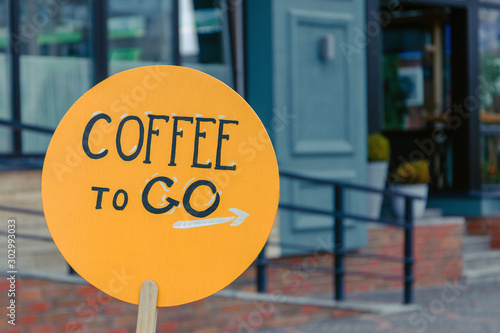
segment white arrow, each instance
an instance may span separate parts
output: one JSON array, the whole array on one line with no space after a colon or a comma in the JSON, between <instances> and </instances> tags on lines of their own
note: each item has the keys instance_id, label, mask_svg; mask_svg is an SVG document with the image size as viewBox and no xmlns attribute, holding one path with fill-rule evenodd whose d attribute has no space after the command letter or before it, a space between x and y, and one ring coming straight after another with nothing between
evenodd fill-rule
<instances>
[{"instance_id":1,"label":"white arrow","mask_svg":"<svg viewBox=\"0 0 500 333\"><path fill-rule=\"evenodd\" d=\"M229 211L237 215L236 217L226 217L206 219L201 220L181 221L174 223L173 228L180 229L188 229L227 223L233 221L230 226L237 226L241 224L249 215L249 214L241 210L234 208L229 209Z\"/></svg>"}]
</instances>

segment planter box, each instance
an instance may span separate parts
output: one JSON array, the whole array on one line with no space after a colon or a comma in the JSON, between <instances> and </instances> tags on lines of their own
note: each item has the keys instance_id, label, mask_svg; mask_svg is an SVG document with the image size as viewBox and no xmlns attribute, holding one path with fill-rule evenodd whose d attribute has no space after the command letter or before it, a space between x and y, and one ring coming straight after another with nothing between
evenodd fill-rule
<instances>
[{"instance_id":1,"label":"planter box","mask_svg":"<svg viewBox=\"0 0 500 333\"><path fill-rule=\"evenodd\" d=\"M423 200L413 200L413 220L423 217L425 210L427 201L428 191L428 184L394 184L390 186L394 192L426 198ZM405 214L405 199L401 197L394 197L392 200L392 208L395 215L399 218L404 218Z\"/></svg>"},{"instance_id":2,"label":"planter box","mask_svg":"<svg viewBox=\"0 0 500 333\"><path fill-rule=\"evenodd\" d=\"M386 188L385 187L387 176L389 164L388 162L381 161L379 162L372 162L368 163L367 172L367 186L382 190ZM376 193L372 193L367 195L367 216L377 221L380 217L381 208L383 200L383 195Z\"/></svg>"}]
</instances>

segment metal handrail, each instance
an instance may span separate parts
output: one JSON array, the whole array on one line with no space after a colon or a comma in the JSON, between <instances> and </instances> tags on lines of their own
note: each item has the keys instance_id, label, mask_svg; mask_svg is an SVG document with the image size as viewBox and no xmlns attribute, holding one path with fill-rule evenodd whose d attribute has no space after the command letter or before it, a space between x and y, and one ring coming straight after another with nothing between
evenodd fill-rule
<instances>
[{"instance_id":1,"label":"metal handrail","mask_svg":"<svg viewBox=\"0 0 500 333\"><path fill-rule=\"evenodd\" d=\"M305 175L304 174L287 171L280 171L280 176L287 178L317 183L324 185L328 185L337 186L344 188L363 191L364 192L369 192L382 194L389 197L400 196L415 199L421 200L425 200L424 197L407 194L403 194L386 189L382 190L377 188L345 182L326 178L316 177Z\"/></svg>"},{"instance_id":2,"label":"metal handrail","mask_svg":"<svg viewBox=\"0 0 500 333\"><path fill-rule=\"evenodd\" d=\"M48 134L52 134L56 131L54 129L47 127L25 124L21 122L9 120L0 119L0 126L5 126L10 127L14 129L25 130L42 133Z\"/></svg>"},{"instance_id":3,"label":"metal handrail","mask_svg":"<svg viewBox=\"0 0 500 333\"><path fill-rule=\"evenodd\" d=\"M300 207L296 207L292 205L280 204L280 208L290 210L322 215L328 215L333 217L333 226L335 239L334 246L330 251L323 251L334 255L334 267L330 270L319 268L314 270L334 274L335 299L339 301L344 300L344 278L346 274L357 275L368 277L375 277L404 282L404 303L410 305L413 301L413 286L414 282L413 271L414 260L413 255L413 204L413 200L424 199L399 193L392 193L405 198L405 218L404 222L385 220L378 220L374 222L400 227L404 229L404 257L386 256L362 253L356 253L344 247L344 219L354 219L361 222L368 222L373 220L363 216L345 213L343 205L344 189L364 191L363 186L352 186L348 184L329 181L328 184L334 188L335 194L334 211L329 211ZM348 271L344 269L344 260L345 256L355 256L404 263L403 277L390 275L364 272ZM267 266L294 267L283 263L269 263L265 255L265 246L256 260L257 268L257 291L266 292ZM42 215L44 212L14 207L0 206L0 210L7 210L25 214ZM34 235L23 234L16 237L42 241L52 241L52 238ZM277 245L294 247L312 251L314 248L303 245L278 242ZM300 175L293 179L310 181L307 177ZM285 177L293 178L288 172L280 175ZM74 270L69 265L69 274L74 274ZM8 234L0 231L0 235Z\"/></svg>"},{"instance_id":4,"label":"metal handrail","mask_svg":"<svg viewBox=\"0 0 500 333\"><path fill-rule=\"evenodd\" d=\"M362 216L358 215L332 211L322 210L323 209L310 208L298 205L286 204L280 203L279 208L287 210L320 215L327 216L342 216L342 217L363 222L371 222L389 225L404 228L406 225L404 220L396 219L392 219L388 220L384 219L374 219L366 216Z\"/></svg>"},{"instance_id":5,"label":"metal handrail","mask_svg":"<svg viewBox=\"0 0 500 333\"><path fill-rule=\"evenodd\" d=\"M280 171L280 176L285 178L331 186L334 192L334 211L286 203L280 203L279 207L282 209L332 217L334 240L334 245L331 251L325 251L334 255L334 266L331 270L319 269L322 271L332 273L334 277L333 282L335 291L334 296L337 301L344 300L344 279L346 274L357 275L368 277L381 277L385 279L396 280L404 282L404 292L403 303L408 304L413 303L413 287L414 283L413 268L414 261L413 252L413 200L425 200L425 198L396 192L389 190L382 190L366 186L353 184L335 180L308 176L287 171ZM353 220L366 223L373 222L402 228L404 232L404 257L385 256L355 253L346 249L344 245L345 219ZM374 219L369 217L345 212L344 201L344 192L347 190L360 191L366 193L378 193L390 197L402 197L405 201L405 219ZM397 276L363 272L346 271L344 265L345 256L369 257L387 261L400 261L403 265L403 276ZM293 266L282 263L269 263L266 257L264 248L259 255L256 261L257 271L257 291L266 292L267 276L267 266L287 266L293 268ZM299 244L290 244L278 242L281 247L293 246L305 249L307 247Z\"/></svg>"}]
</instances>

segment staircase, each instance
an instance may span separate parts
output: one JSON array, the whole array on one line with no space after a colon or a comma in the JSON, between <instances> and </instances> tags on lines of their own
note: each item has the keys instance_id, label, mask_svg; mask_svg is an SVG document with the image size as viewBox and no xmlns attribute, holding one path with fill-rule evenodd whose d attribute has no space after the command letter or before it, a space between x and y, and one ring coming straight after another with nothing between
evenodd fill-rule
<instances>
[{"instance_id":1,"label":"staircase","mask_svg":"<svg viewBox=\"0 0 500 333\"><path fill-rule=\"evenodd\" d=\"M0 207L0 231L7 232L7 221L13 217L16 221L16 268L19 274L37 274L41 273L64 274L68 273L68 266L53 241L34 240L21 237L23 235L37 236L50 238L50 234L42 214L41 185L41 171L25 170L0 172ZM0 245L1 257L6 260L0 260L0 271L7 271L7 244L5 235L0 235ZM38 215L31 212L39 212Z\"/></svg>"},{"instance_id":2,"label":"staircase","mask_svg":"<svg viewBox=\"0 0 500 333\"><path fill-rule=\"evenodd\" d=\"M500 281L500 250L490 250L490 236L464 236L463 255L464 264L463 268L462 279L465 283L470 284L495 281Z\"/></svg>"},{"instance_id":3,"label":"staircase","mask_svg":"<svg viewBox=\"0 0 500 333\"><path fill-rule=\"evenodd\" d=\"M25 170L0 172L0 214L0 231L7 232L7 219L16 218L16 230L18 235L31 235L45 237L51 237L43 215L32 214L5 208L10 207L42 213L41 190L41 171ZM53 242L28 239L17 237L16 242L16 259L17 269L20 274L47 274L66 275L69 269L66 262ZM464 236L463 253L464 264L462 278L464 282L470 284L500 280L500 250L490 250L490 236ZM6 258L7 248L6 236L0 234L0 249L2 258ZM7 271L7 260L0 260L0 271ZM425 216L441 215L429 209Z\"/></svg>"}]
</instances>

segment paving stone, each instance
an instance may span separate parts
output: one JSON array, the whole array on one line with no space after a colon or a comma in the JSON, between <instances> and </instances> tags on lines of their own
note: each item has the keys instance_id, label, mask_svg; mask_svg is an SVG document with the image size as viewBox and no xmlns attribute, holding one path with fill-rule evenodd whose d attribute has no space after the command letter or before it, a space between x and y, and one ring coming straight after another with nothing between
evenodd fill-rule
<instances>
[{"instance_id":1,"label":"paving stone","mask_svg":"<svg viewBox=\"0 0 500 333\"><path fill-rule=\"evenodd\" d=\"M500 332L500 282L489 282L480 284L468 285L463 284L445 283L439 286L416 289L416 303L422 306L422 309L407 313L392 315L361 315L355 317L323 321L310 324L285 326L275 329L254 331L258 333L274 333L278 332L299 333L380 333L447 333ZM379 300L398 300L402 293L391 291L365 294L350 295L354 298L374 301Z\"/></svg>"}]
</instances>

